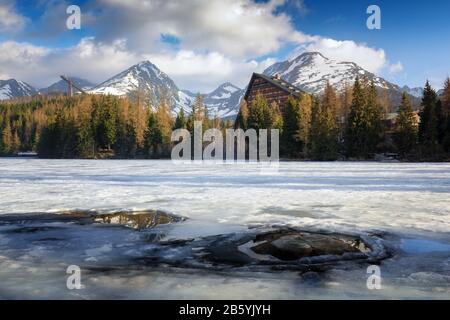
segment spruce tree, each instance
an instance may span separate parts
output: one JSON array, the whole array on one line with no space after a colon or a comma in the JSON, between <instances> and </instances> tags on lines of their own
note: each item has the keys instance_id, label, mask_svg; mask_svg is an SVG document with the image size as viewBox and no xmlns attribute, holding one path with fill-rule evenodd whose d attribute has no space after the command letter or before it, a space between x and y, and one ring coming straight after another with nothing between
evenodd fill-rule
<instances>
[{"instance_id":1,"label":"spruce tree","mask_svg":"<svg viewBox=\"0 0 450 320\"><path fill-rule=\"evenodd\" d=\"M91 158L95 157L95 144L93 130L91 120L92 113L91 104L86 101L80 105L78 117L77 122L77 153L79 157L86 158Z\"/></svg>"},{"instance_id":2,"label":"spruce tree","mask_svg":"<svg viewBox=\"0 0 450 320\"><path fill-rule=\"evenodd\" d=\"M373 156L377 150L377 147L380 141L381 125L381 115L377 99L377 95L375 87L373 83L369 83L366 77L361 83L358 77L355 81L353 89L353 98L348 120L345 141L347 156L367 159Z\"/></svg>"},{"instance_id":3,"label":"spruce tree","mask_svg":"<svg viewBox=\"0 0 450 320\"><path fill-rule=\"evenodd\" d=\"M450 78L447 78L444 85L444 91L442 95L442 100L441 98L442 104L443 112L446 117L450 117Z\"/></svg>"},{"instance_id":4,"label":"spruce tree","mask_svg":"<svg viewBox=\"0 0 450 320\"><path fill-rule=\"evenodd\" d=\"M280 148L283 155L294 156L298 154L301 150L301 143L298 138L300 114L299 101L292 96L288 98L283 114L283 134L281 138L281 144Z\"/></svg>"},{"instance_id":5,"label":"spruce tree","mask_svg":"<svg viewBox=\"0 0 450 320\"><path fill-rule=\"evenodd\" d=\"M421 105L422 109L420 113L419 134L419 141L421 145L426 153L435 152L438 145L438 118L436 110L437 98L437 94L430 84L428 80L425 86Z\"/></svg>"},{"instance_id":6,"label":"spruce tree","mask_svg":"<svg viewBox=\"0 0 450 320\"><path fill-rule=\"evenodd\" d=\"M321 103L318 99L314 99L312 112L313 114L312 118L310 144L311 144L310 153L312 159L320 161L325 161L336 160L338 157L338 141L337 128L334 114L332 108L325 104L329 103L329 99L324 98Z\"/></svg>"},{"instance_id":7,"label":"spruce tree","mask_svg":"<svg viewBox=\"0 0 450 320\"><path fill-rule=\"evenodd\" d=\"M280 130L280 136L282 135L283 127L283 117L281 113L280 109L277 103L273 101L270 105L266 99L262 94L258 94L253 101L250 110L248 123L248 127L256 130L265 129L276 129Z\"/></svg>"},{"instance_id":8,"label":"spruce tree","mask_svg":"<svg viewBox=\"0 0 450 320\"><path fill-rule=\"evenodd\" d=\"M174 129L186 129L186 120L184 110L182 107L176 118L175 124L174 125Z\"/></svg>"},{"instance_id":9,"label":"spruce tree","mask_svg":"<svg viewBox=\"0 0 450 320\"><path fill-rule=\"evenodd\" d=\"M160 148L163 141L162 134L158 126L155 114L152 112L150 112L148 117L147 124L147 128L145 134L145 138L144 142L146 155L152 158L154 157L158 157L160 153Z\"/></svg>"},{"instance_id":10,"label":"spruce tree","mask_svg":"<svg viewBox=\"0 0 450 320\"><path fill-rule=\"evenodd\" d=\"M373 80L366 89L367 91L367 102L366 111L368 114L368 130L367 135L368 151L368 156L373 154L377 151L378 143L382 142L382 138L385 137L384 133L384 129L382 125L382 111L379 102L375 85Z\"/></svg>"},{"instance_id":11,"label":"spruce tree","mask_svg":"<svg viewBox=\"0 0 450 320\"><path fill-rule=\"evenodd\" d=\"M407 94L403 91L401 104L399 109L399 113L395 124L394 141L401 156L405 157L409 153L412 151L416 144L417 140L417 126L415 122L414 115L411 103Z\"/></svg>"},{"instance_id":12,"label":"spruce tree","mask_svg":"<svg viewBox=\"0 0 450 320\"><path fill-rule=\"evenodd\" d=\"M445 131L443 140L442 144L444 149L446 152L450 152L450 78L447 78L444 85L444 90L441 101L442 101L442 111L445 123Z\"/></svg>"},{"instance_id":13,"label":"spruce tree","mask_svg":"<svg viewBox=\"0 0 450 320\"><path fill-rule=\"evenodd\" d=\"M360 157L363 153L361 149L363 149L364 138L366 128L365 127L365 114L364 110L366 102L364 91L361 85L359 78L356 78L352 91L352 103L350 109L345 140L347 155L351 157Z\"/></svg>"}]
</instances>

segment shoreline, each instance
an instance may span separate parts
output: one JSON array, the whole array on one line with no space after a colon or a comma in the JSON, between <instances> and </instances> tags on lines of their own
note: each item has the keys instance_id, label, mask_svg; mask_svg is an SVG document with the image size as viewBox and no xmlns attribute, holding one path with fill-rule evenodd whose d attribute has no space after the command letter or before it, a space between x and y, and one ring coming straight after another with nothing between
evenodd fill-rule
<instances>
[{"instance_id":1,"label":"shoreline","mask_svg":"<svg viewBox=\"0 0 450 320\"><path fill-rule=\"evenodd\" d=\"M437 161L430 161L426 160L420 161L396 160L343 160L343 159L331 161L322 161L303 159L285 159L287 158L278 160L281 163L297 162L312 163L389 163L396 164L394 163L403 164L423 164L428 163L435 164L446 163L450 163L450 159L443 160ZM99 161L104 160L119 161L117 160L132 161L134 160L139 161L173 161L169 158L159 158L155 159L145 158L82 158L43 158L36 156L0 156L0 160L3 159L22 159L45 160L97 160ZM230 163L232 162L223 159L222 163ZM213 160L200 160L205 162L210 161L220 163ZM192 163L200 161L198 160L191 160ZM243 161L239 161L239 163L244 163ZM262 162L255 162L258 163L264 163ZM249 163L247 160L245 163Z\"/></svg>"}]
</instances>

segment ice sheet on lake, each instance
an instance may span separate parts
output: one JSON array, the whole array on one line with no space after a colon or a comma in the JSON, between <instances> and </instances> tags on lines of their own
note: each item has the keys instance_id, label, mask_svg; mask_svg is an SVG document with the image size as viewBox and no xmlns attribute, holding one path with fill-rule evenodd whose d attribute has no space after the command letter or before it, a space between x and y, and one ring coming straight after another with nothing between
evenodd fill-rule
<instances>
[{"instance_id":1,"label":"ice sheet on lake","mask_svg":"<svg viewBox=\"0 0 450 320\"><path fill-rule=\"evenodd\" d=\"M297 162L281 163L277 172L258 170L257 165L241 164L204 164L177 165L169 161L110 161L13 159L0 159L0 214L32 213L79 209L102 211L157 209L190 218L168 230L168 238L188 238L244 231L249 226L278 224L333 231L370 232L386 232L395 238L392 243L401 251L403 239L418 240L406 243L421 247L429 241L445 246L450 244L450 164L399 164L336 162L331 163ZM370 298L427 297L442 298L450 294L450 253L445 251L408 250L384 263L385 292L368 292L365 283L367 275L363 269L350 272L335 270L317 284L300 284L296 275L185 275L156 272L118 275L92 274L86 280L93 290L69 294L60 280L50 280L60 273L64 265L36 265L30 262L37 257L45 256L46 247L42 247L40 252L0 252L0 297L67 297L100 298L104 297L133 298L147 297L192 298L210 297L223 298L286 298L365 297ZM99 242L94 250L81 253L87 259L101 259L110 249L109 244ZM0 235L0 246L8 247L7 239ZM16 260L12 258L15 254L21 258ZM204 288L214 288L213 292Z\"/></svg>"}]
</instances>

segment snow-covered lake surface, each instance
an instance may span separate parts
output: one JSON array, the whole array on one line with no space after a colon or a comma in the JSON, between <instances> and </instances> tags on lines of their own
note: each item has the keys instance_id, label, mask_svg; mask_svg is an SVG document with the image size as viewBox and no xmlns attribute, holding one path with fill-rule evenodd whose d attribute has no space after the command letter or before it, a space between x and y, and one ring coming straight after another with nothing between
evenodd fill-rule
<instances>
[{"instance_id":1,"label":"snow-covered lake surface","mask_svg":"<svg viewBox=\"0 0 450 320\"><path fill-rule=\"evenodd\" d=\"M121 231L112 234L107 231L76 234L80 242L90 240L91 247L78 246L74 240L67 249L48 246L44 243L30 247L0 228L0 298L163 298L292 299L337 298L348 299L409 298L450 299L450 164L404 164L336 162L330 163L284 162L275 171L253 164L175 164L170 161L114 161L12 159L0 159L0 215L58 212L75 209L105 211L156 209L189 218L185 221L164 228L164 239L184 239L246 231L249 227L273 225L288 225L310 230L324 230L340 232L383 234L394 255L380 264L382 279L382 290L369 290L366 285L368 274L365 265L328 271L323 275L304 278L293 272L247 272L230 273L166 268L126 269L82 273L83 290L66 289L66 268L70 263L82 266L90 261L97 261L119 248L128 246L133 251L133 233Z\"/></svg>"}]
</instances>

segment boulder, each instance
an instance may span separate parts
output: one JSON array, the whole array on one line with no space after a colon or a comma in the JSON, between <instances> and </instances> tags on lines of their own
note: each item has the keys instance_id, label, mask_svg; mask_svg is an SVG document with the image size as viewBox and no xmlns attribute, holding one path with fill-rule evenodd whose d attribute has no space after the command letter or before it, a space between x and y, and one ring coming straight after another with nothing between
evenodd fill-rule
<instances>
[{"instance_id":1,"label":"boulder","mask_svg":"<svg viewBox=\"0 0 450 320\"><path fill-rule=\"evenodd\" d=\"M359 246L361 242L356 238L352 239L347 236L340 236L324 234L320 234L301 232L273 232L256 236L256 245L250 249L259 255L270 255L278 259L287 261L301 259L299 258L308 257L330 255L342 255L346 253L356 253L361 252Z\"/></svg>"}]
</instances>

